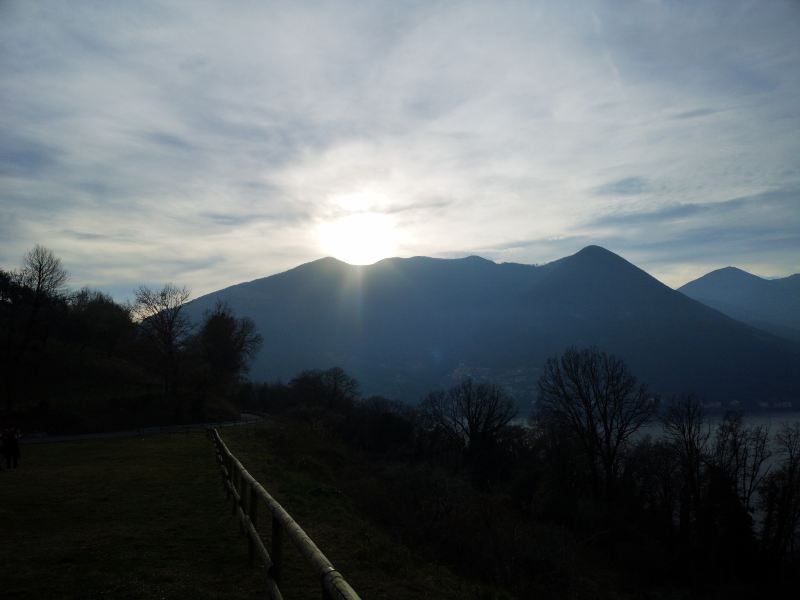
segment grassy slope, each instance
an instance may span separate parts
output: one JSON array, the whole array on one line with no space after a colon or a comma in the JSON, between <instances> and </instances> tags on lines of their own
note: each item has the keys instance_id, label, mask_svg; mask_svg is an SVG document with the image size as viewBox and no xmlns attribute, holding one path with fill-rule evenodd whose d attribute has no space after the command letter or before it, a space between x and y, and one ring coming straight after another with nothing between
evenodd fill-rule
<instances>
[{"instance_id":1,"label":"grassy slope","mask_svg":"<svg viewBox=\"0 0 800 600\"><path fill-rule=\"evenodd\" d=\"M262 598L265 591L260 570L247 568L246 545L226 502L209 441L199 432L118 439L24 446L19 470L0 472L0 521L3 533L0 548L0 591L3 598L28 599L65 598ZM281 427L260 425L220 430L225 440L256 477L286 507L364 598L493 598L486 590L462 581L445 568L431 565L358 515L356 503L337 487L333 477L343 469L365 468L346 447L324 436L297 436L297 431L280 433ZM320 588L298 553L286 543L284 591L286 598L319 598ZM269 525L262 508L260 529L269 537Z\"/></svg>"},{"instance_id":2,"label":"grassy slope","mask_svg":"<svg viewBox=\"0 0 800 600\"><path fill-rule=\"evenodd\" d=\"M0 587L2 597L19 599L70 598L250 598L265 590L259 574L247 567L245 546L226 507L209 441L200 432L98 441L24 446L21 465L17 471L0 471L0 521L3 530L0 546Z\"/></svg>"},{"instance_id":3,"label":"grassy slope","mask_svg":"<svg viewBox=\"0 0 800 600\"><path fill-rule=\"evenodd\" d=\"M508 597L458 578L447 568L431 564L360 515L357 501L347 489L347 483L340 485L336 480L357 481L368 475L369 463L360 459L358 454L335 438L289 420L220 431L226 443L245 466L292 515L364 599L417 599L432 598L455 599ZM319 591L297 553L286 547L286 583L281 586L287 598L319 597ZM269 532L269 527L260 527L262 531Z\"/></svg>"}]
</instances>

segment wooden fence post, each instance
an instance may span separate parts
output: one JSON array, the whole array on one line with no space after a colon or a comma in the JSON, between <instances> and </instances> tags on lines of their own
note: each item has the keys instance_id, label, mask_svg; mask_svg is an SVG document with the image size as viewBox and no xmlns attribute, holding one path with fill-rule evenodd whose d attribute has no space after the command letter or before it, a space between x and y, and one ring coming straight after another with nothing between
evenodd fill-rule
<instances>
[{"instance_id":1,"label":"wooden fence post","mask_svg":"<svg viewBox=\"0 0 800 600\"><path fill-rule=\"evenodd\" d=\"M238 468L234 468L234 470L231 475L232 497L232 507L231 514L235 516L237 513L237 509L239 501L237 497L238 485L238 481L240 477L238 472Z\"/></svg>"},{"instance_id":2,"label":"wooden fence post","mask_svg":"<svg viewBox=\"0 0 800 600\"><path fill-rule=\"evenodd\" d=\"M228 499L230 499L232 492L231 488L232 478L232 461L229 455L223 454L222 456L223 462L226 468L225 482L227 494Z\"/></svg>"},{"instance_id":3,"label":"wooden fence post","mask_svg":"<svg viewBox=\"0 0 800 600\"><path fill-rule=\"evenodd\" d=\"M281 522L273 515L272 522L272 540L271 551L272 565L270 569L270 573L276 584L280 585L282 574L282 546L283 530Z\"/></svg>"},{"instance_id":4,"label":"wooden fence post","mask_svg":"<svg viewBox=\"0 0 800 600\"><path fill-rule=\"evenodd\" d=\"M249 512L249 518L255 530L257 531L258 519L258 499L255 486L251 485L250 488L248 512ZM249 534L248 537L248 558L250 566L253 567L255 563L255 542Z\"/></svg>"},{"instance_id":5,"label":"wooden fence post","mask_svg":"<svg viewBox=\"0 0 800 600\"><path fill-rule=\"evenodd\" d=\"M249 497L248 488L248 483L241 473L240 475L239 484L239 506L242 512L242 518L239 519L239 528L241 533L247 534L247 529L245 525L245 521L247 518L247 502Z\"/></svg>"}]
</instances>

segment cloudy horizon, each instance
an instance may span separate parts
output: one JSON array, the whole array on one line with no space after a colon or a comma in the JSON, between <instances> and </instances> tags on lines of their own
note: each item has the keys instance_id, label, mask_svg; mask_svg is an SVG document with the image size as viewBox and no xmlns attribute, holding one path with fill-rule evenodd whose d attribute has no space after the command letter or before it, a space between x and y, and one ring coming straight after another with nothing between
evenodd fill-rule
<instances>
[{"instance_id":1,"label":"cloudy horizon","mask_svg":"<svg viewBox=\"0 0 800 600\"><path fill-rule=\"evenodd\" d=\"M733 265L763 276L784 276L800 271L800 8L796 2L630 2L583 2L573 5L506 2L431 2L165 3L143 4L5 2L0 9L0 268L13 268L36 242L52 248L71 272L71 287L96 286L123 300L138 285L170 281L192 287L195 296L285 270L333 252L354 223L375 230L369 240L376 255L453 257L477 254L499 262L546 263L593 243L607 247L674 288L716 268Z\"/></svg>"}]
</instances>

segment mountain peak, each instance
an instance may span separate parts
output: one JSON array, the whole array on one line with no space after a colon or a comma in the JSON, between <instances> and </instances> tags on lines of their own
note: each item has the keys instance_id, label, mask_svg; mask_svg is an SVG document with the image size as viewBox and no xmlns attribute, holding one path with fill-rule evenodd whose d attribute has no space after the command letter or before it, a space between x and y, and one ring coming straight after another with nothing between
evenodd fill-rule
<instances>
[{"instance_id":1,"label":"mountain peak","mask_svg":"<svg viewBox=\"0 0 800 600\"><path fill-rule=\"evenodd\" d=\"M577 265L589 268L610 268L624 265L634 267L630 263L620 256L603 247L596 245L589 245L574 254L555 262L562 262L566 264Z\"/></svg>"},{"instance_id":2,"label":"mountain peak","mask_svg":"<svg viewBox=\"0 0 800 600\"><path fill-rule=\"evenodd\" d=\"M327 256L322 258L312 261L312 263L327 264L350 264L343 261L332 256Z\"/></svg>"},{"instance_id":3,"label":"mountain peak","mask_svg":"<svg viewBox=\"0 0 800 600\"><path fill-rule=\"evenodd\" d=\"M580 250L576 255L607 255L611 254L616 256L615 254L603 247L598 245L588 245Z\"/></svg>"},{"instance_id":4,"label":"mountain peak","mask_svg":"<svg viewBox=\"0 0 800 600\"><path fill-rule=\"evenodd\" d=\"M687 283L679 289L684 292L696 289L700 290L710 285L717 286L721 285L725 286L736 285L758 285L767 281L758 276L733 266L726 267L714 270L698 278Z\"/></svg>"},{"instance_id":5,"label":"mountain peak","mask_svg":"<svg viewBox=\"0 0 800 600\"><path fill-rule=\"evenodd\" d=\"M494 264L493 261L477 255L471 255L463 258L462 260L473 263L489 263Z\"/></svg>"},{"instance_id":6,"label":"mountain peak","mask_svg":"<svg viewBox=\"0 0 800 600\"><path fill-rule=\"evenodd\" d=\"M800 339L800 278L796 275L778 279L766 279L731 266L712 271L686 284L677 290L691 298L704 303L737 320L789 339Z\"/></svg>"},{"instance_id":7,"label":"mountain peak","mask_svg":"<svg viewBox=\"0 0 800 600\"><path fill-rule=\"evenodd\" d=\"M306 267L327 269L334 268L345 268L351 266L350 264L331 256L327 256L310 262L302 264L298 268Z\"/></svg>"},{"instance_id":8,"label":"mountain peak","mask_svg":"<svg viewBox=\"0 0 800 600\"><path fill-rule=\"evenodd\" d=\"M286 274L300 272L337 273L353 267L351 265L334 257L328 256L304 263L296 267L285 272Z\"/></svg>"},{"instance_id":9,"label":"mountain peak","mask_svg":"<svg viewBox=\"0 0 800 600\"><path fill-rule=\"evenodd\" d=\"M762 279L762 278L737 267L733 266L728 266L711 272L707 275L719 274L720 275L729 276L746 277L751 278Z\"/></svg>"},{"instance_id":10,"label":"mountain peak","mask_svg":"<svg viewBox=\"0 0 800 600\"><path fill-rule=\"evenodd\" d=\"M591 261L595 262L600 261L614 261L627 262L620 256L603 247L596 245L590 245L583 248L576 253L566 258L568 259L586 261Z\"/></svg>"},{"instance_id":11,"label":"mountain peak","mask_svg":"<svg viewBox=\"0 0 800 600\"><path fill-rule=\"evenodd\" d=\"M602 306L601 298L619 307L624 302L633 302L632 296L639 298L658 296L667 288L660 282L622 257L600 246L590 245L574 254L543 266L546 278L543 284L551 288L553 297L566 297L578 302L584 302L589 306ZM627 296L617 298L618 290L626 290Z\"/></svg>"}]
</instances>

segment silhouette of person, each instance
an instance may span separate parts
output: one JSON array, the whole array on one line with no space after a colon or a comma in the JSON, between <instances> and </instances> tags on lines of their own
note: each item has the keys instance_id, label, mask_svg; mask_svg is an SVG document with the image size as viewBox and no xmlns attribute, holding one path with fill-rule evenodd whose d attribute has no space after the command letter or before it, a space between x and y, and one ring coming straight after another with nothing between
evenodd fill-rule
<instances>
[{"instance_id":1,"label":"silhouette of person","mask_svg":"<svg viewBox=\"0 0 800 600\"><path fill-rule=\"evenodd\" d=\"M7 427L0 436L0 448L6 463L6 468L10 469L12 468L16 469L20 458L20 450L18 441L19 433L17 429L12 427Z\"/></svg>"}]
</instances>

